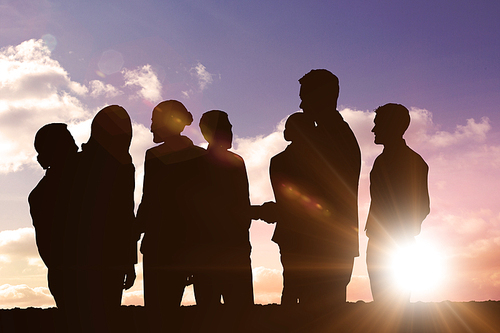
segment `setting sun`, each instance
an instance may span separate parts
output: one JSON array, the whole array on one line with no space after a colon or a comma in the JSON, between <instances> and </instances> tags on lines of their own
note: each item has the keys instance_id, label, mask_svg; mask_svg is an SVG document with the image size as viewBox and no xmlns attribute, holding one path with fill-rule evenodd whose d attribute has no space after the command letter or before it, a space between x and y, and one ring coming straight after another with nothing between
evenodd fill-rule
<instances>
[{"instance_id":1,"label":"setting sun","mask_svg":"<svg viewBox=\"0 0 500 333\"><path fill-rule=\"evenodd\" d=\"M399 288L405 289L411 291L428 291L437 287L442 281L444 276L444 272L442 260L440 253L431 245L427 244L416 244L400 248L399 252L394 254L392 265L394 274L395 281Z\"/></svg>"}]
</instances>

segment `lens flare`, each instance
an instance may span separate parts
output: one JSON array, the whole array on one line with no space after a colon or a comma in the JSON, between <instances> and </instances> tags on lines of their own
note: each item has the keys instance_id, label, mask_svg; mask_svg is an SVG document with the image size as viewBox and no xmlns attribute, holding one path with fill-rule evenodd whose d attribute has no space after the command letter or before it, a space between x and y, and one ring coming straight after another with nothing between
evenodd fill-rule
<instances>
[{"instance_id":1,"label":"lens flare","mask_svg":"<svg viewBox=\"0 0 500 333\"><path fill-rule=\"evenodd\" d=\"M441 255L431 245L417 244L401 247L398 252L393 255L392 265L395 282L399 288L413 292L418 291L428 291L438 287L444 276L443 263Z\"/></svg>"},{"instance_id":2,"label":"lens flare","mask_svg":"<svg viewBox=\"0 0 500 333\"><path fill-rule=\"evenodd\" d=\"M124 64L124 59L123 54L119 52L114 50L108 50L103 52L99 61L98 64L99 71L106 75L110 75L119 72L122 68Z\"/></svg>"}]
</instances>

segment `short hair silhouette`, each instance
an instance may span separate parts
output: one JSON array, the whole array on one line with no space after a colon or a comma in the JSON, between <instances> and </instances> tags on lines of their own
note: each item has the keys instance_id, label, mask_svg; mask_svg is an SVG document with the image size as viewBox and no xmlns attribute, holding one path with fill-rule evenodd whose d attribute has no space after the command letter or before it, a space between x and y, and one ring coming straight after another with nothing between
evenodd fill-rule
<instances>
[{"instance_id":1,"label":"short hair silhouette","mask_svg":"<svg viewBox=\"0 0 500 333\"><path fill-rule=\"evenodd\" d=\"M378 117L383 119L385 126L384 126L386 130L398 135L403 135L409 126L410 122L410 117L409 110L404 106L400 104L389 103L382 106L378 107L375 111Z\"/></svg>"},{"instance_id":2,"label":"short hair silhouette","mask_svg":"<svg viewBox=\"0 0 500 333\"><path fill-rule=\"evenodd\" d=\"M52 123L46 125L39 129L35 136L34 145L38 154L37 159L43 169L47 169L65 157L69 153L77 153L78 148L73 137L67 128L67 125L63 123Z\"/></svg>"},{"instance_id":3,"label":"short hair silhouette","mask_svg":"<svg viewBox=\"0 0 500 333\"><path fill-rule=\"evenodd\" d=\"M225 143L230 149L232 142L232 135L231 128L232 126L229 120L228 114L226 112L218 110L212 110L204 113L201 118L199 124L202 134L209 144L220 143Z\"/></svg>"},{"instance_id":4,"label":"short hair silhouette","mask_svg":"<svg viewBox=\"0 0 500 333\"><path fill-rule=\"evenodd\" d=\"M337 98L340 90L338 77L329 71L325 69L314 69L309 72L299 79L299 83L304 86L304 85L313 88L331 88L337 92Z\"/></svg>"}]
</instances>

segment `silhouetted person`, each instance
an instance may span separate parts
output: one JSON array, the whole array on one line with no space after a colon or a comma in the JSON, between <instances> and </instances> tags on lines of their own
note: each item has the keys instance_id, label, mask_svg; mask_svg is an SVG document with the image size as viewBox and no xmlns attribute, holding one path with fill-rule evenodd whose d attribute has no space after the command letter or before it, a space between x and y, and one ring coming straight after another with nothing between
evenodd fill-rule
<instances>
[{"instance_id":1,"label":"silhouetted person","mask_svg":"<svg viewBox=\"0 0 500 333\"><path fill-rule=\"evenodd\" d=\"M299 303L303 304L309 293L310 285L315 283L311 267L311 256L309 244L316 240L310 229L313 222L323 211L318 208L316 189L312 178L311 171L314 164L311 142L311 136L316 127L313 120L302 112L297 112L289 116L285 124L284 139L291 142L284 151L273 157L270 164L270 177L276 203L265 203L257 214L263 219L269 222L277 221L275 231L272 240L279 245L283 270L283 290L280 304L287 306Z\"/></svg>"},{"instance_id":2,"label":"silhouetted person","mask_svg":"<svg viewBox=\"0 0 500 333\"><path fill-rule=\"evenodd\" d=\"M188 276L192 275L192 270L189 253L190 249L190 241L187 234L192 224L183 194L186 190L185 185L193 177L195 170L193 160L207 152L203 148L195 146L189 138L180 134L184 128L192 123L193 117L183 104L174 100L160 102L153 110L151 129L153 136L153 142L162 144L147 150L145 160L145 170L142 200L137 215L140 232L145 232L140 249L143 254L145 306L150 313L153 321L160 320L166 316L172 315L181 303ZM150 322L153 327L162 324L157 322Z\"/></svg>"},{"instance_id":3,"label":"silhouetted person","mask_svg":"<svg viewBox=\"0 0 500 333\"><path fill-rule=\"evenodd\" d=\"M36 133L34 145L38 154L37 159L42 168L46 170L46 174L30 194L28 199L30 206L30 211L36 232L36 241L39 253L48 269L48 286L55 300L60 312L64 312L68 295L65 295L64 276L74 262L66 260L65 254L69 249L65 248L67 233L66 225L72 221L69 209L69 195L74 185L76 168L78 159L78 149L71 134L67 129L67 124L53 123L44 126ZM74 296L71 292L70 296Z\"/></svg>"},{"instance_id":4,"label":"silhouetted person","mask_svg":"<svg viewBox=\"0 0 500 333\"><path fill-rule=\"evenodd\" d=\"M200 227L193 232L199 233L198 252L194 255L200 259L198 269L195 273L195 293L197 304L203 306L212 306L220 303L221 294L227 307L243 307L253 305L253 296L252 273L250 257L251 247L249 239L249 231L251 220L248 211L250 207L248 181L244 160L238 155L227 150L232 147L233 132L227 113L217 110L213 110L204 113L200 121L200 129L208 143L207 154L201 158L198 186L198 191L189 195L194 196L199 212L199 221Z\"/></svg>"},{"instance_id":5,"label":"silhouetted person","mask_svg":"<svg viewBox=\"0 0 500 333\"><path fill-rule=\"evenodd\" d=\"M78 272L75 285L82 330L108 332L119 329L120 322L118 317L123 289L131 288L135 280L134 264L137 263L137 240L134 230L134 204L135 170L129 150L132 137L132 127L130 117L122 107L112 104L98 112L94 118L91 127L91 134L87 143L83 144L78 171L78 186L72 194L72 203L71 208L75 214L75 242L77 246L76 260Z\"/></svg>"},{"instance_id":6,"label":"silhouetted person","mask_svg":"<svg viewBox=\"0 0 500 333\"><path fill-rule=\"evenodd\" d=\"M373 298L378 303L387 303L396 306L399 301L408 302L410 295L409 291L398 290L393 275L393 266L390 259L400 249L415 243L415 236L420 233L421 224L430 211L430 203L428 191L428 166L420 156L406 145L403 135L410 124L410 117L408 109L399 104L387 104L376 109L375 124L372 130L375 136L374 143L384 145L384 150L375 160L370 176L370 185L371 203L365 231L369 239L367 250L367 265Z\"/></svg>"},{"instance_id":7,"label":"silhouetted person","mask_svg":"<svg viewBox=\"0 0 500 333\"><path fill-rule=\"evenodd\" d=\"M316 200L321 205L322 215L310 220L310 229L316 240L307 246L312 256L310 265L315 281L310 290L310 303L322 308L332 305L344 304L346 300L346 287L350 280L353 266L354 258L359 255L357 198L361 161L360 150L356 139L351 129L336 109L339 92L338 78L329 71L320 69L311 71L299 80L301 85L299 94L301 99L300 107L306 115L315 121L316 127L311 137L311 143L314 163L309 173L313 178L312 183L316 190Z\"/></svg>"}]
</instances>

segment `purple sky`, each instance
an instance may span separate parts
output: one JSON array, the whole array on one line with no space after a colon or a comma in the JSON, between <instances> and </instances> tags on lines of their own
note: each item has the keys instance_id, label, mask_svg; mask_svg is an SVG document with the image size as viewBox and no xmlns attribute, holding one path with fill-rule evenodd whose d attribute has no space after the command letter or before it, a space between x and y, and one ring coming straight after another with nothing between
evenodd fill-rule
<instances>
[{"instance_id":1,"label":"purple sky","mask_svg":"<svg viewBox=\"0 0 500 333\"><path fill-rule=\"evenodd\" d=\"M271 131L275 123L298 108L298 78L313 68L328 68L339 76L341 84L340 105L363 110L371 110L387 102L395 102L431 110L436 121L446 129L453 129L456 123L481 114L496 122L500 119L495 107L500 104L499 86L500 56L499 19L500 5L494 1L424 1L412 2L390 1L373 2L363 1L319 1L314 3L265 1L238 2L226 1L184 1L180 2L148 1L135 2L113 1L70 1L38 2L25 1L9 5L2 18L2 46L16 45L25 40L51 34L58 41L52 55L69 73L72 79L82 83L96 78L92 66L105 50L112 49L123 53L125 67L131 68L148 63L157 69L163 82L175 85L186 82L180 72L200 61L215 77L210 89L190 103L202 109L218 108L229 111L235 126L243 136L265 133Z\"/></svg>"},{"instance_id":2,"label":"purple sky","mask_svg":"<svg viewBox=\"0 0 500 333\"><path fill-rule=\"evenodd\" d=\"M272 199L267 177L268 159L286 146L280 135L280 122L288 115L298 110L298 79L312 68L328 68L340 78L339 108L361 142L364 165L360 194L360 228L364 226L365 211L369 202L367 176L380 147L374 146L371 131L374 108L389 102L402 103L412 110L413 123L407 135L408 143L426 159L430 166L432 213L424 223L422 239L440 245L450 267L469 267L466 261L500 249L500 211L497 207L498 171L500 167L500 33L500 3L493 1L381 1L377 3L366 1L257 1L245 2L223 1L36 1L26 0L0 4L0 223L0 262L0 271L10 273L0 275L0 306L9 307L16 292L26 296L26 304L48 305L43 267L35 265L36 253L32 236L31 224L26 198L43 173L33 160L32 140L37 129L45 123L60 121L69 123L78 143L86 142L89 121L98 109L107 104L120 104L128 110L135 124L134 161L138 170L138 185L140 190L143 151L152 145L148 131L152 106L162 99L180 99L194 115L195 123L185 132L198 144L204 142L197 129L198 118L207 110L220 109L229 112L236 138L235 148L248 162L253 204ZM467 299L500 299L500 262L490 256L465 274L450 273L464 277L448 283L449 290L439 295L417 294L414 300ZM251 229L261 302L276 301L280 270L277 247L268 240L273 227L257 221ZM350 298L369 300L363 257L359 257ZM365 235L360 232L361 245L366 246ZM140 280L136 292L129 300L140 294ZM27 295L36 289L37 299ZM45 51L40 38L51 52Z\"/></svg>"}]
</instances>

